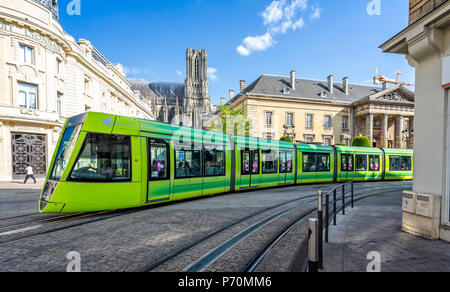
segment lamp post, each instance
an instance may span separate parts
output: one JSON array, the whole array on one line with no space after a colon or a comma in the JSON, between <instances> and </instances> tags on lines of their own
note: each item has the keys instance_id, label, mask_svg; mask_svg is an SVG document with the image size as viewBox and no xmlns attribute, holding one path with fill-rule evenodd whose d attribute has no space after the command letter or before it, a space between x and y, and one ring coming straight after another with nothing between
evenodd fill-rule
<instances>
[{"instance_id":1,"label":"lamp post","mask_svg":"<svg viewBox=\"0 0 450 292\"><path fill-rule=\"evenodd\" d=\"M282 134L286 137L292 137L294 141L296 139L295 126L296 125L289 125L285 124L283 127L284 131L284 134Z\"/></svg>"}]
</instances>

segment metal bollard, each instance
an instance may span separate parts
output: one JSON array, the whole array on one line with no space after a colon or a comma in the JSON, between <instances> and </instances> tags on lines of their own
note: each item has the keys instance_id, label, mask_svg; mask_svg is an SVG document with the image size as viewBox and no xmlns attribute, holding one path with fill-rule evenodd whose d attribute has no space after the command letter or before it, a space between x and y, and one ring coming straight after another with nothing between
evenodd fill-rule
<instances>
[{"instance_id":1,"label":"metal bollard","mask_svg":"<svg viewBox=\"0 0 450 292\"><path fill-rule=\"evenodd\" d=\"M329 194L327 194L326 196L326 200L325 217L325 242L329 243Z\"/></svg>"},{"instance_id":2,"label":"metal bollard","mask_svg":"<svg viewBox=\"0 0 450 292\"><path fill-rule=\"evenodd\" d=\"M317 273L319 268L319 232L319 223L318 219L312 219L309 219L309 253L308 268L308 272L310 272Z\"/></svg>"},{"instance_id":3,"label":"metal bollard","mask_svg":"<svg viewBox=\"0 0 450 292\"><path fill-rule=\"evenodd\" d=\"M342 207L343 215L345 215L345 185L343 185L342 188Z\"/></svg>"},{"instance_id":4,"label":"metal bollard","mask_svg":"<svg viewBox=\"0 0 450 292\"><path fill-rule=\"evenodd\" d=\"M354 183L352 180L351 185L351 200L352 208L354 208Z\"/></svg>"},{"instance_id":5,"label":"metal bollard","mask_svg":"<svg viewBox=\"0 0 450 292\"><path fill-rule=\"evenodd\" d=\"M333 206L334 210L333 213L334 211L333 215L334 213L333 225L336 226L337 224L337 191L335 188L333 196Z\"/></svg>"},{"instance_id":6,"label":"metal bollard","mask_svg":"<svg viewBox=\"0 0 450 292\"><path fill-rule=\"evenodd\" d=\"M322 269L323 269L323 195L322 191L319 191L318 206L318 210L319 230L319 268Z\"/></svg>"}]
</instances>

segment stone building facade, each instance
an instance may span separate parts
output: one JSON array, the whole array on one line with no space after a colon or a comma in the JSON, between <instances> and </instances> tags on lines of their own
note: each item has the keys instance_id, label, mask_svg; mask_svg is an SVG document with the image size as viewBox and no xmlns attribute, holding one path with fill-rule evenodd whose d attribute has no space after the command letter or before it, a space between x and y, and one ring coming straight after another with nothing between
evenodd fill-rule
<instances>
[{"instance_id":1,"label":"stone building facade","mask_svg":"<svg viewBox=\"0 0 450 292\"><path fill-rule=\"evenodd\" d=\"M38 177L44 177L66 118L87 111L97 111L151 119L150 105L142 96L132 91L120 65L114 66L107 61L97 49L87 40L82 39L77 42L73 37L67 34L58 22L58 5L56 0L0 0L0 170L0 181L23 178L25 163L31 163Z\"/></svg>"},{"instance_id":2,"label":"stone building facade","mask_svg":"<svg viewBox=\"0 0 450 292\"><path fill-rule=\"evenodd\" d=\"M368 136L374 147L399 148L413 148L414 94L405 87L399 85L391 87L377 87L353 84L349 83L349 78L345 77L340 83L334 82L334 76L330 75L326 81L295 78L295 70L288 76L263 75L247 87L245 81L240 81L240 92L237 96L231 90L229 106L233 109L243 109L244 115L252 120L253 136L277 140L284 136L293 136L297 142L333 145L340 143L350 146L355 136Z\"/></svg>"},{"instance_id":3,"label":"stone building facade","mask_svg":"<svg viewBox=\"0 0 450 292\"><path fill-rule=\"evenodd\" d=\"M207 71L207 54L206 50L190 49L186 50L186 78L184 83L158 82L146 82L130 80L132 89L138 92L147 99L151 101L151 110L158 121L191 127L200 128L204 128L204 122L211 113L211 106L209 94L209 87Z\"/></svg>"},{"instance_id":4,"label":"stone building facade","mask_svg":"<svg viewBox=\"0 0 450 292\"><path fill-rule=\"evenodd\" d=\"M416 69L416 94L414 162L414 170L413 193L418 203L416 213L403 212L403 224L404 230L426 237L436 239L440 238L450 242L450 103L449 99L450 85L450 0L411 0L409 13L410 17L408 26L381 46L382 52L405 55L410 65ZM419 212L424 210L428 212Z\"/></svg>"}]
</instances>

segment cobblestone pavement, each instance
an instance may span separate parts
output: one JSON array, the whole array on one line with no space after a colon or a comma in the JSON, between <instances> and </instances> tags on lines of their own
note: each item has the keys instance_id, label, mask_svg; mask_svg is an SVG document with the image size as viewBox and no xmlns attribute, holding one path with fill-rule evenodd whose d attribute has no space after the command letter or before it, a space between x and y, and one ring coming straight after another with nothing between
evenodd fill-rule
<instances>
[{"instance_id":1,"label":"cobblestone pavement","mask_svg":"<svg viewBox=\"0 0 450 292\"><path fill-rule=\"evenodd\" d=\"M442 241L433 241L402 232L401 227L402 214L401 209L401 192L395 192L387 196L375 197L359 202L357 208L348 210L347 216L338 216L338 226L330 228L330 243L324 243L324 272L366 272L371 260L367 260L369 252L378 252L381 257L381 272L436 272L443 271L450 272L450 244Z\"/></svg>"},{"instance_id":2,"label":"cobblestone pavement","mask_svg":"<svg viewBox=\"0 0 450 292\"><path fill-rule=\"evenodd\" d=\"M80 252L82 271L140 271L154 261L187 244L220 228L252 214L281 203L315 194L320 190L329 190L335 185L308 185L224 195L143 209L104 220L41 235L37 234L14 242L0 244L0 271L65 271L69 261L65 258L70 251ZM237 244L225 255L207 267L208 271L240 271L257 250L280 229L293 221L305 207L302 207L262 227ZM20 223L23 218L4 219L30 213L34 219L50 215L36 215L40 188L36 187L16 185L13 189L0 183L0 205L6 202L0 211L0 227ZM221 233L194 247L167 263L158 267L157 271L179 271L197 260L208 251L260 220L296 204L291 203L253 217ZM305 228L300 224L287 238L280 242L280 249L274 249L267 257L258 269L262 271L289 271L292 267L301 242L305 235ZM388 183L368 183L355 185L355 192L368 190L399 187L407 189L411 187L410 182L390 182ZM22 235L27 235L29 231L24 231Z\"/></svg>"}]
</instances>

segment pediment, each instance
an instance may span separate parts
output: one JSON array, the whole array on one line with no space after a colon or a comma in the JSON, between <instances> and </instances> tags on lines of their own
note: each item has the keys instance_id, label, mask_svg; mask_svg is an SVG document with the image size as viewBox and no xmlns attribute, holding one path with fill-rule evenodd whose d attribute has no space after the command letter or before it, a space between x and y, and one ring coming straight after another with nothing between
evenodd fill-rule
<instances>
[{"instance_id":1,"label":"pediment","mask_svg":"<svg viewBox=\"0 0 450 292\"><path fill-rule=\"evenodd\" d=\"M413 93L407 89L401 86L396 86L383 91L371 96L370 99L372 101L386 102L393 103L414 103L414 93Z\"/></svg>"}]
</instances>

